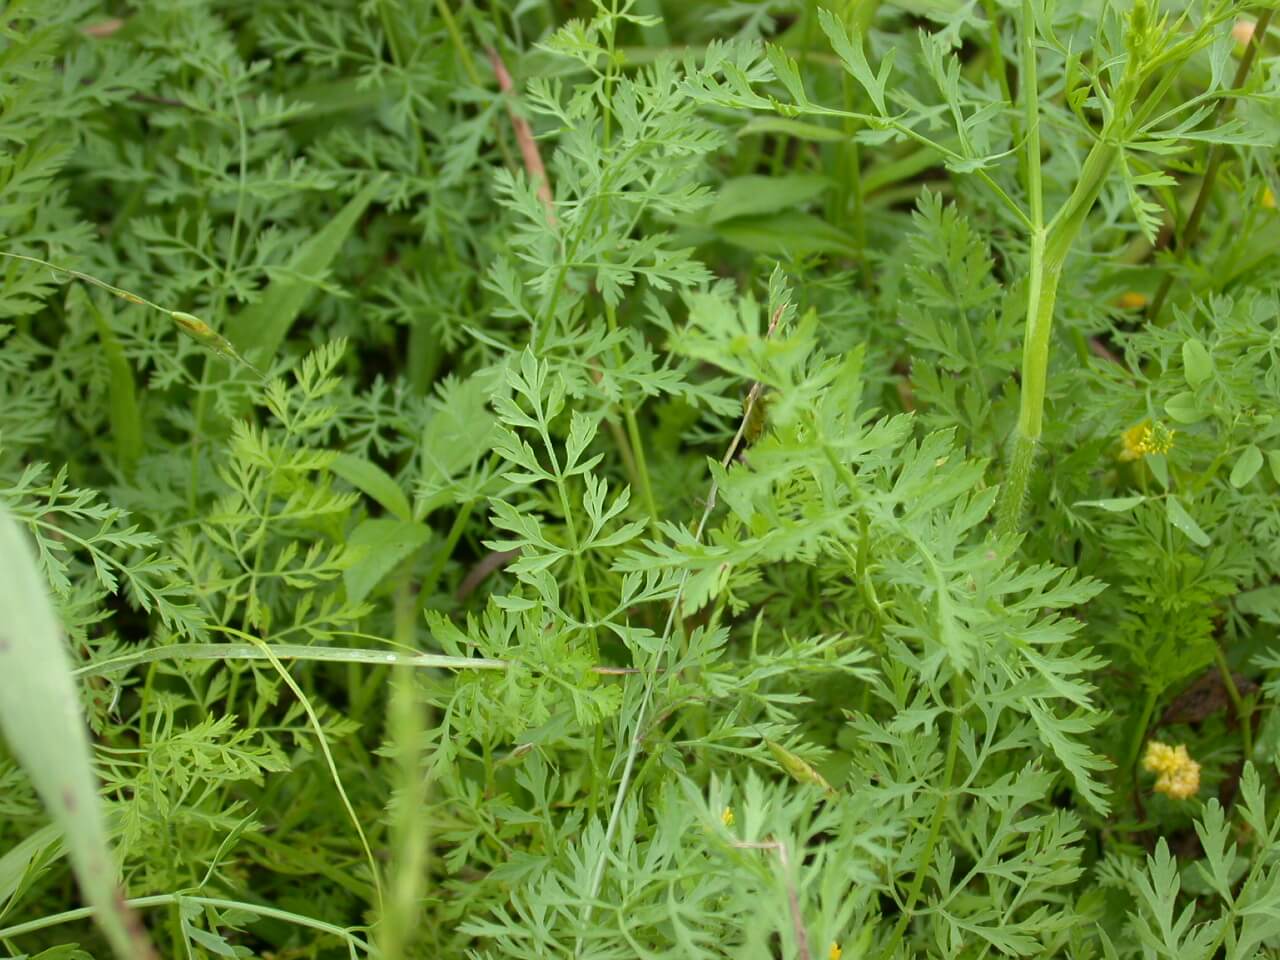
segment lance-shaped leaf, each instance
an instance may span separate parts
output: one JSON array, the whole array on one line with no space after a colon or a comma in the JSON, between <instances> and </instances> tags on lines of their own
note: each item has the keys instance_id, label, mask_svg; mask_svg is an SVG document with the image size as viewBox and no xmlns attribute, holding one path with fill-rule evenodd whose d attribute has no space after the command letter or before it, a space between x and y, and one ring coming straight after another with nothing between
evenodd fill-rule
<instances>
[{"instance_id":1,"label":"lance-shaped leaf","mask_svg":"<svg viewBox=\"0 0 1280 960\"><path fill-rule=\"evenodd\" d=\"M121 897L91 764L90 744L72 672L72 664L63 632L54 613L32 549L16 520L0 511L0 729L18 762L22 765L55 823L61 828L66 848L83 894L119 958L149 960L155 956L145 934Z\"/></svg>"}]
</instances>

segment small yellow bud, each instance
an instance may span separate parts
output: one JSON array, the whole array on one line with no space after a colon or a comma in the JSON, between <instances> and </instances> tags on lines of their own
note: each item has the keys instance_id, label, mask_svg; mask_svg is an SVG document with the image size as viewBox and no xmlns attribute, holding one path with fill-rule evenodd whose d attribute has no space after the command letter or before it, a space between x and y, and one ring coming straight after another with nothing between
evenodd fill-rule
<instances>
[{"instance_id":1,"label":"small yellow bud","mask_svg":"<svg viewBox=\"0 0 1280 960\"><path fill-rule=\"evenodd\" d=\"M1267 209L1276 209L1276 199L1272 188L1264 188L1261 198L1261 205Z\"/></svg>"},{"instance_id":2,"label":"small yellow bud","mask_svg":"<svg viewBox=\"0 0 1280 960\"><path fill-rule=\"evenodd\" d=\"M1163 454L1172 449L1175 431L1159 423L1153 424L1147 419L1124 432L1121 438L1122 448L1117 458L1122 462L1130 462L1152 454Z\"/></svg>"},{"instance_id":3,"label":"small yellow bud","mask_svg":"<svg viewBox=\"0 0 1280 960\"><path fill-rule=\"evenodd\" d=\"M1154 790L1176 799L1186 799L1198 794L1200 783L1200 765L1191 759L1185 745L1174 747L1155 741L1150 741L1142 762L1144 769L1158 775Z\"/></svg>"},{"instance_id":4,"label":"small yellow bud","mask_svg":"<svg viewBox=\"0 0 1280 960\"><path fill-rule=\"evenodd\" d=\"M1146 295L1137 291L1127 291L1117 298L1116 305L1125 310L1135 310L1145 308L1149 301Z\"/></svg>"},{"instance_id":5,"label":"small yellow bud","mask_svg":"<svg viewBox=\"0 0 1280 960\"><path fill-rule=\"evenodd\" d=\"M735 817L732 808L726 805L721 815L721 819L724 826L729 827L733 825L735 821Z\"/></svg>"},{"instance_id":6,"label":"small yellow bud","mask_svg":"<svg viewBox=\"0 0 1280 960\"><path fill-rule=\"evenodd\" d=\"M842 949L836 942L832 942L828 954L828 960L840 960L842 953Z\"/></svg>"}]
</instances>

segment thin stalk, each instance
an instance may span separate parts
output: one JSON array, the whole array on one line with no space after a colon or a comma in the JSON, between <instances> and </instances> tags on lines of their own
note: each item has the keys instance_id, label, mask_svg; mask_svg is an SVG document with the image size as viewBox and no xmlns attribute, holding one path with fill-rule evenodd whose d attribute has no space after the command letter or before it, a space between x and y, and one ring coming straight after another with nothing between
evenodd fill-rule
<instances>
[{"instance_id":1,"label":"thin stalk","mask_svg":"<svg viewBox=\"0 0 1280 960\"><path fill-rule=\"evenodd\" d=\"M1198 238L1202 219L1209 202L1226 150L1224 144L1216 143L1211 146L1204 176L1196 199L1181 236L1177 240L1176 249L1181 252L1193 246ZM1240 89L1247 78L1274 13L1270 8L1260 14L1249 43L1242 56L1233 80L1233 89ZM1151 302L1147 318L1157 322L1174 280L1172 272L1166 273ZM1225 98L1218 110L1217 120L1219 124L1235 101Z\"/></svg>"},{"instance_id":2,"label":"thin stalk","mask_svg":"<svg viewBox=\"0 0 1280 960\"><path fill-rule=\"evenodd\" d=\"M656 526L660 518L652 490L652 484L634 406L625 394L620 402L625 420L630 448L629 454L633 457L640 488L640 492L652 524ZM607 326L611 334L617 331L616 307L610 303L606 303L605 307ZM615 361L621 369L624 362L620 345L615 341L614 348Z\"/></svg>"},{"instance_id":3,"label":"thin stalk","mask_svg":"<svg viewBox=\"0 0 1280 960\"><path fill-rule=\"evenodd\" d=\"M470 52L465 45L456 21L451 12L448 0L437 0L436 5L440 15L445 24L453 44L462 62L467 75L474 85L481 86L480 76Z\"/></svg>"},{"instance_id":4,"label":"thin stalk","mask_svg":"<svg viewBox=\"0 0 1280 960\"><path fill-rule=\"evenodd\" d=\"M1011 104L1013 103L1012 91L1009 83L1007 63L1003 55L1000 13L995 0L983 0L984 11L987 15L989 30L988 44L991 55L990 65L992 74L998 85L1005 100ZM1014 141L1020 140L1020 133L1015 125L1012 132Z\"/></svg>"},{"instance_id":5,"label":"thin stalk","mask_svg":"<svg viewBox=\"0 0 1280 960\"><path fill-rule=\"evenodd\" d=\"M579 591L583 615L594 627L596 619L590 599L582 557L582 543L577 530L577 525L574 519L575 513L571 507L566 480L551 442L550 435L543 431L542 440L551 466L568 536L573 569L577 587ZM597 653L594 629L592 633L593 654Z\"/></svg>"},{"instance_id":6,"label":"thin stalk","mask_svg":"<svg viewBox=\"0 0 1280 960\"><path fill-rule=\"evenodd\" d=\"M630 444L622 428L614 416L605 416L604 422L621 457L624 470L629 484L634 488L639 489L640 481L635 460L631 453Z\"/></svg>"},{"instance_id":7,"label":"thin stalk","mask_svg":"<svg viewBox=\"0 0 1280 960\"><path fill-rule=\"evenodd\" d=\"M582 610L585 617L594 625L596 620L591 603L582 556L582 547L574 519L574 512L570 505L566 483L562 477L557 476L555 481L569 539L574 573L581 599ZM595 642L593 630L593 647ZM559 469L557 463L556 467L557 473Z\"/></svg>"},{"instance_id":8,"label":"thin stalk","mask_svg":"<svg viewBox=\"0 0 1280 960\"><path fill-rule=\"evenodd\" d=\"M991 53L990 69L1005 101L1011 105L1015 103L1009 81L1008 64L1004 57L1002 46L1002 29L1000 11L995 0L983 0L983 6L989 22L988 48ZM1031 150L1018 155L1019 172L1025 183L1030 181L1027 159ZM1016 119L1012 119L1010 124L1012 140L1015 144L1022 139L1022 131ZM1028 117L1029 125L1038 126L1037 122ZM1037 128L1036 133L1037 139L1039 135Z\"/></svg>"},{"instance_id":9,"label":"thin stalk","mask_svg":"<svg viewBox=\"0 0 1280 960\"><path fill-rule=\"evenodd\" d=\"M428 609L428 603L433 595L445 565L452 555L465 529L473 508L473 502L467 502L460 508L448 533L445 542L438 553L435 561L422 582L419 593L419 604L422 610Z\"/></svg>"},{"instance_id":10,"label":"thin stalk","mask_svg":"<svg viewBox=\"0 0 1280 960\"><path fill-rule=\"evenodd\" d=\"M933 855L950 807L951 790L956 766L963 712L967 702L965 674L956 673L951 680L952 713L940 795L931 818L926 843L916 868L911 887L889 941L880 956L886 960L894 955L912 917L912 913L921 894L925 878L933 861Z\"/></svg>"},{"instance_id":11,"label":"thin stalk","mask_svg":"<svg viewBox=\"0 0 1280 960\"><path fill-rule=\"evenodd\" d=\"M237 127L238 151L238 167L237 194L226 261L223 272L223 281L219 288L218 307L214 314L221 328L225 328L227 300L227 292L233 272L237 269L240 254L239 237L244 217L248 163L247 128L238 91L232 95ZM207 387L210 371L210 363L207 355L202 358L201 371L201 389L196 390L194 420L194 426L191 432L191 446L189 463L190 473L188 484L188 507L190 512L195 513L198 496L198 475L200 471L201 441L204 435L204 419L207 408Z\"/></svg>"},{"instance_id":12,"label":"thin stalk","mask_svg":"<svg viewBox=\"0 0 1280 960\"><path fill-rule=\"evenodd\" d=\"M866 196L870 191L864 180L860 147L854 137L855 121L845 117L844 128L848 138L839 146L844 168L841 172L841 183L847 193L842 199L852 199L852 226L854 241L858 250L865 254L867 244L866 227ZM881 4L881 0L859 0L845 5L843 16L846 23L858 37L865 39ZM847 71L841 71L843 107L851 113L857 104L858 89ZM870 272L866 269L865 256L859 266L859 279L865 287L871 283ZM847 211L847 203L842 202L840 208L842 227Z\"/></svg>"},{"instance_id":13,"label":"thin stalk","mask_svg":"<svg viewBox=\"0 0 1280 960\"><path fill-rule=\"evenodd\" d=\"M618 8L616 0L611 0L611 16L606 22L605 36L607 55L606 71L604 81L603 114L603 145L606 151L610 148L612 139L612 123L613 119L612 96L617 74L617 64L615 53Z\"/></svg>"},{"instance_id":14,"label":"thin stalk","mask_svg":"<svg viewBox=\"0 0 1280 960\"><path fill-rule=\"evenodd\" d=\"M656 526L659 516L652 490L652 485L634 407L630 400L624 397L621 402L630 448L630 454L634 461L642 498L652 524ZM617 76L618 64L614 55L616 39L616 21L611 20L606 39L608 53L605 80L603 127L603 146L607 152L611 146L613 126L612 95ZM607 325L611 334L617 331L616 306L606 301L605 308ZM620 347L615 341L614 350L615 360L620 368L624 363ZM609 199L607 194L601 199L604 219L608 219ZM618 12L616 0L611 8L615 18Z\"/></svg>"},{"instance_id":15,"label":"thin stalk","mask_svg":"<svg viewBox=\"0 0 1280 960\"><path fill-rule=\"evenodd\" d=\"M1145 696L1143 708L1136 727L1131 735L1126 757L1124 770L1134 775L1142 743L1145 739L1152 715L1158 699L1158 693L1153 689L1148 689Z\"/></svg>"},{"instance_id":16,"label":"thin stalk","mask_svg":"<svg viewBox=\"0 0 1280 960\"><path fill-rule=\"evenodd\" d=\"M1215 643L1214 648L1215 659L1225 688L1231 701L1241 728L1241 740L1244 753L1243 759L1246 763L1253 759L1252 722L1252 703L1245 700L1240 693L1221 647Z\"/></svg>"}]
</instances>

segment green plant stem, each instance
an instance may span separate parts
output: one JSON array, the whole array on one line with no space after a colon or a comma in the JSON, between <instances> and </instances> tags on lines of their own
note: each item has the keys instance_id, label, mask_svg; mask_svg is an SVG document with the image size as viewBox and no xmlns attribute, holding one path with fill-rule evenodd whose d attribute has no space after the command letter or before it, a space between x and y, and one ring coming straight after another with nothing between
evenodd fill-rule
<instances>
[{"instance_id":1,"label":"green plant stem","mask_svg":"<svg viewBox=\"0 0 1280 960\"><path fill-rule=\"evenodd\" d=\"M1056 292L1056 278L1045 289L1045 241L1037 69L1034 42L1034 20L1029 0L1023 0L1023 53L1020 79L1027 122L1025 177L1030 204L1031 242L1029 259L1027 328L1025 333L1019 415L1009 470L998 515L997 534L1002 537L1014 533L1018 526L1040 435L1052 314Z\"/></svg>"},{"instance_id":2,"label":"green plant stem","mask_svg":"<svg viewBox=\"0 0 1280 960\"><path fill-rule=\"evenodd\" d=\"M570 503L566 479L562 472L549 435L544 431L542 435L543 444L553 471L555 484L565 523L576 584L579 591L583 615L594 625L596 619L591 602L582 557L582 542L578 533L573 510ZM590 634L592 639L593 655L597 654L594 628Z\"/></svg>"},{"instance_id":3,"label":"green plant stem","mask_svg":"<svg viewBox=\"0 0 1280 960\"><path fill-rule=\"evenodd\" d=\"M227 292L231 279L239 265L240 254L239 237L242 228L247 191L248 164L248 132L240 97L234 90L231 97L236 119L239 164L236 201L226 259L223 269L223 280L218 292L217 309L214 313L220 329L226 329L227 307ZM210 372L210 360L207 354L202 357L200 383L195 399L194 426L191 431L190 472L188 487L188 510L195 514L198 498L198 477L202 439L204 435L204 420L207 409L207 388ZM263 364L269 366L270 362L268 358Z\"/></svg>"},{"instance_id":4,"label":"green plant stem","mask_svg":"<svg viewBox=\"0 0 1280 960\"><path fill-rule=\"evenodd\" d=\"M1221 647L1215 642L1214 647L1215 660L1225 688L1232 703L1241 731L1241 740L1244 753L1243 760L1247 762L1253 760L1252 721L1252 704L1241 695Z\"/></svg>"},{"instance_id":5,"label":"green plant stem","mask_svg":"<svg viewBox=\"0 0 1280 960\"><path fill-rule=\"evenodd\" d=\"M556 485L569 539L574 573L581 599L582 612L586 618L593 623L596 619L591 602L582 557L582 546L576 527L565 481L562 477L556 476ZM594 642L594 629L591 634Z\"/></svg>"},{"instance_id":6,"label":"green plant stem","mask_svg":"<svg viewBox=\"0 0 1280 960\"><path fill-rule=\"evenodd\" d=\"M462 62L469 79L477 86L482 85L474 60L464 42L459 28L450 8L448 0L436 0L436 7L445 24L451 40Z\"/></svg>"},{"instance_id":7,"label":"green plant stem","mask_svg":"<svg viewBox=\"0 0 1280 960\"><path fill-rule=\"evenodd\" d=\"M1142 711L1139 716L1138 722L1131 735L1124 769L1136 778L1135 769L1142 744L1145 739L1152 715L1158 700L1158 692L1153 689L1147 689Z\"/></svg>"},{"instance_id":8,"label":"green plant stem","mask_svg":"<svg viewBox=\"0 0 1280 960\"><path fill-rule=\"evenodd\" d=\"M1098 141L1088 155L1079 180L1069 199L1048 227L1033 229L1028 276L1028 312L1022 364L1020 407L1009 470L998 511L997 532L1000 536L1014 535L1019 530L1026 493L1043 429L1043 416L1056 294L1067 256L1104 184L1118 153L1118 148L1104 139ZM1028 159L1029 170L1038 178L1039 161L1038 152Z\"/></svg>"},{"instance_id":9,"label":"green plant stem","mask_svg":"<svg viewBox=\"0 0 1280 960\"><path fill-rule=\"evenodd\" d=\"M630 446L630 455L634 462L641 495L652 525L656 526L659 516L652 492L652 486L634 407L624 395L621 403ZM614 55L616 34L612 26L607 34L608 59L605 78L605 109L603 115L603 144L606 151L611 147L613 126L612 93L616 79L618 63ZM615 304L605 302L606 321L610 334L616 333L618 327ZM620 345L615 341L613 352L616 364L621 368L624 362ZM601 201L607 220L609 203L608 194L604 194ZM615 0L612 11L616 17L617 12Z\"/></svg>"},{"instance_id":10,"label":"green plant stem","mask_svg":"<svg viewBox=\"0 0 1280 960\"><path fill-rule=\"evenodd\" d=\"M660 518L653 494L652 484L634 405L624 394L620 402L625 420L630 449L629 454L633 460L637 479L642 497L652 525L656 526ZM617 331L616 307L612 304L606 302L606 321L611 334ZM614 351L616 365L621 367L624 362L620 347L615 340Z\"/></svg>"},{"instance_id":11,"label":"green plant stem","mask_svg":"<svg viewBox=\"0 0 1280 960\"><path fill-rule=\"evenodd\" d=\"M1227 147L1219 142L1210 146L1209 157L1196 199L1181 236L1177 240L1176 249L1181 252L1193 246L1198 238L1202 219L1209 202ZM1240 89L1247 78L1275 11L1268 9L1262 12L1257 21L1251 39L1242 56L1233 80L1233 89ZM1167 272L1151 301L1147 318L1156 323L1174 282L1173 273ZM1219 124L1235 101L1225 98L1218 110L1217 119Z\"/></svg>"},{"instance_id":12,"label":"green plant stem","mask_svg":"<svg viewBox=\"0 0 1280 960\"><path fill-rule=\"evenodd\" d=\"M911 919L913 911L921 895L925 878L933 861L933 855L950 807L950 793L954 778L963 714L967 701L967 684L964 674L958 673L953 676L951 683L952 711L940 796L930 821L929 832L908 893L897 923L881 956L885 960L893 957Z\"/></svg>"},{"instance_id":13,"label":"green plant stem","mask_svg":"<svg viewBox=\"0 0 1280 960\"><path fill-rule=\"evenodd\" d=\"M1028 307L1021 376L1020 407L1008 471L997 514L997 536L1009 536L1018 533L1027 490L1043 428L1043 415L1056 295L1065 261L1119 154L1108 124L1089 152L1072 193L1047 227L1044 223L1038 96L1034 42L1034 19L1030 0L1023 0L1024 35L1022 76L1027 128L1027 184L1030 201L1031 242L1028 269ZM1128 73L1116 94L1113 118L1124 115L1132 98L1132 86Z\"/></svg>"},{"instance_id":14,"label":"green plant stem","mask_svg":"<svg viewBox=\"0 0 1280 960\"><path fill-rule=\"evenodd\" d=\"M422 582L419 593L419 604L422 610L426 610L437 586L446 564L452 556L470 518L473 508L473 502L467 502L460 508L432 565Z\"/></svg>"}]
</instances>

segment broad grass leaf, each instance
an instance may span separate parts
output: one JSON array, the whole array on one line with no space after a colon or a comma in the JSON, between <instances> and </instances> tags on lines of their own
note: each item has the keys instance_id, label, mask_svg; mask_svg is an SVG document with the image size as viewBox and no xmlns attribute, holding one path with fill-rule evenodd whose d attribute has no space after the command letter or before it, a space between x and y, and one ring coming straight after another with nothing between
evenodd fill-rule
<instances>
[{"instance_id":1,"label":"broad grass leaf","mask_svg":"<svg viewBox=\"0 0 1280 960\"><path fill-rule=\"evenodd\" d=\"M787 211L769 215L740 217L715 224L714 229L725 241L753 252L774 255L780 255L796 259L815 254L823 254L853 257L858 255L858 249L844 232L820 217L798 211Z\"/></svg>"},{"instance_id":2,"label":"broad grass leaf","mask_svg":"<svg viewBox=\"0 0 1280 960\"><path fill-rule=\"evenodd\" d=\"M415 550L427 543L431 536L431 529L424 524L387 518L378 518L365 521L356 527L348 540L348 547L359 552L359 559L343 572L343 576L350 602L358 604L375 588L380 581Z\"/></svg>"},{"instance_id":3,"label":"broad grass leaf","mask_svg":"<svg viewBox=\"0 0 1280 960\"><path fill-rule=\"evenodd\" d=\"M0 512L0 703L0 727L15 757L26 771L54 822L60 827L84 898L91 907L118 957L138 960L155 956L146 937L121 898L94 775L90 745L64 635L53 610L32 549L17 521L6 512Z\"/></svg>"},{"instance_id":4,"label":"broad grass leaf","mask_svg":"<svg viewBox=\"0 0 1280 960\"><path fill-rule=\"evenodd\" d=\"M354 196L320 231L300 246L288 264L288 271L274 278L261 298L234 317L228 324L228 336L244 357L256 353L261 361L275 353L307 302L314 289L312 278L328 270L349 234L383 184L382 179L375 179Z\"/></svg>"},{"instance_id":5,"label":"broad grass leaf","mask_svg":"<svg viewBox=\"0 0 1280 960\"><path fill-rule=\"evenodd\" d=\"M33 873L37 875L42 867L62 856L64 851L61 828L54 824L47 824L29 834L0 856L0 903L8 903L25 885L30 883Z\"/></svg>"},{"instance_id":6,"label":"broad grass leaf","mask_svg":"<svg viewBox=\"0 0 1280 960\"><path fill-rule=\"evenodd\" d=\"M772 213L801 205L819 196L832 187L832 181L827 177L809 174L796 174L778 177L758 176L754 175L732 178L723 184L707 216L709 223L718 223L738 217Z\"/></svg>"},{"instance_id":7,"label":"broad grass leaf","mask_svg":"<svg viewBox=\"0 0 1280 960\"><path fill-rule=\"evenodd\" d=\"M406 522L413 522L412 510L407 496L391 476L382 468L368 460L345 453L338 453L328 468L335 474L350 483L364 493L397 518Z\"/></svg>"},{"instance_id":8,"label":"broad grass leaf","mask_svg":"<svg viewBox=\"0 0 1280 960\"><path fill-rule=\"evenodd\" d=\"M94 319L108 370L109 421L120 465L126 475L131 477L135 467L144 450L143 433L134 374L113 328L90 296L80 291Z\"/></svg>"}]
</instances>

